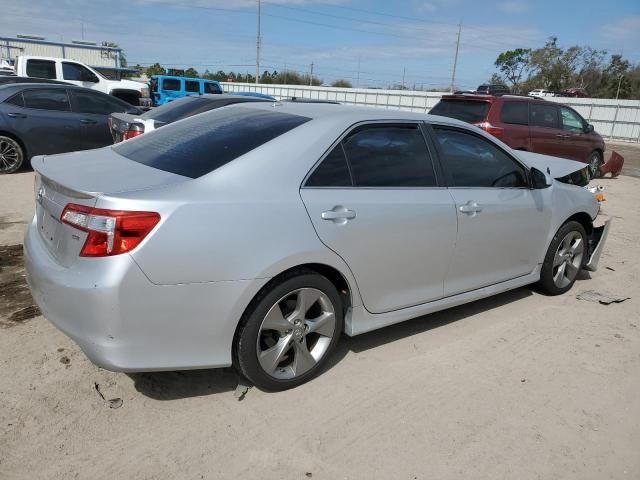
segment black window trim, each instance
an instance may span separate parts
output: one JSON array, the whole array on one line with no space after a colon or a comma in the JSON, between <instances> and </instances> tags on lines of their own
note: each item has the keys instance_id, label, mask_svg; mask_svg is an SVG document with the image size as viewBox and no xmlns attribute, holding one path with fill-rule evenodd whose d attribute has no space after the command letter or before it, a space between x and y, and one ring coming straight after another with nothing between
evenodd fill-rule
<instances>
[{"instance_id":1,"label":"black window trim","mask_svg":"<svg viewBox=\"0 0 640 480\"><path fill-rule=\"evenodd\" d=\"M379 119L377 120L367 120L358 122L351 125L342 133L320 157L311 168L300 184L300 189L310 189L333 190L339 189L364 190L423 190L427 189L432 190L436 189L441 190L446 189L445 179L439 167L438 161L434 152L431 140L424 130L425 121L413 119ZM431 161L436 179L436 186L357 186L353 177L351 166L343 146L343 141L351 134L360 128L367 125L408 126L417 126L422 134L430 158L424 160ZM306 186L308 180L323 161L338 145L340 146L346 161L351 181L351 186Z\"/></svg>"},{"instance_id":2,"label":"black window trim","mask_svg":"<svg viewBox=\"0 0 640 480\"><path fill-rule=\"evenodd\" d=\"M473 129L457 125L453 125L445 123L435 122L428 122L428 129L429 133L432 137L432 141L436 149L438 162L443 170L446 188L459 190L480 189L496 189L523 190L521 189L531 190L531 178L530 167L518 159L495 142L492 138L488 138ZM451 177L447 171L445 162L443 161L444 155L437 141L434 127L446 129L466 133L489 142L496 148L504 153L504 154L518 165L522 167L525 172L527 186L519 187L489 187L467 186L458 186L452 185L450 181Z\"/></svg>"},{"instance_id":3,"label":"black window trim","mask_svg":"<svg viewBox=\"0 0 640 480\"><path fill-rule=\"evenodd\" d=\"M68 110L55 110L39 108L29 107L23 94L28 91L35 91L48 89L51 90L51 88L47 87L43 87L41 88L26 88L22 90L24 106L20 108L39 111L55 112L70 113L75 113L72 108L71 101L71 96L68 88L54 88L54 90L59 90L65 92L67 96L67 100L69 108Z\"/></svg>"}]
</instances>

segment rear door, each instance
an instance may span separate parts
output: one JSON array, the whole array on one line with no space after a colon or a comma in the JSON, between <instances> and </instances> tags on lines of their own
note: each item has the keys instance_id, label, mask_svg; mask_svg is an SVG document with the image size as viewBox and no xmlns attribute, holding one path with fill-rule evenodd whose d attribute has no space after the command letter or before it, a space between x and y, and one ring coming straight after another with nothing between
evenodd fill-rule
<instances>
[{"instance_id":1,"label":"rear door","mask_svg":"<svg viewBox=\"0 0 640 480\"><path fill-rule=\"evenodd\" d=\"M504 100L501 106L497 125L504 128L504 132L499 138L513 149L531 150L530 141L528 101L519 100Z\"/></svg>"},{"instance_id":2,"label":"rear door","mask_svg":"<svg viewBox=\"0 0 640 480\"><path fill-rule=\"evenodd\" d=\"M458 233L454 252L445 282L444 293L448 296L470 291L525 275L533 271L541 260L541 253L544 248L551 218L548 195L550 189L534 190L529 188L527 169L506 151L483 136L467 129L433 125L433 130L440 158L449 186L449 191L455 200L458 222Z\"/></svg>"},{"instance_id":3,"label":"rear door","mask_svg":"<svg viewBox=\"0 0 640 480\"><path fill-rule=\"evenodd\" d=\"M71 111L69 95L67 90L63 88L26 88L22 93L24 108L20 113L24 116L22 124L25 141L29 144L30 155L53 154L79 150L83 148L81 137L81 126L78 116Z\"/></svg>"},{"instance_id":4,"label":"rear door","mask_svg":"<svg viewBox=\"0 0 640 480\"><path fill-rule=\"evenodd\" d=\"M78 119L82 133L81 141L84 149L90 149L97 148L109 145L113 143L113 139L108 124L108 116L112 113L123 113L131 107L126 105L116 99L104 94L81 89L72 89L71 92L72 107Z\"/></svg>"},{"instance_id":5,"label":"rear door","mask_svg":"<svg viewBox=\"0 0 640 480\"><path fill-rule=\"evenodd\" d=\"M416 123L372 123L357 126L330 150L309 177L301 190L301 195L317 233L322 242L344 259L354 274L366 308L375 313L391 311L438 299L443 296L443 281L448 268L456 237L456 216L453 201L447 190L440 185L421 127Z\"/></svg>"},{"instance_id":6,"label":"rear door","mask_svg":"<svg viewBox=\"0 0 640 480\"><path fill-rule=\"evenodd\" d=\"M567 133L562 130L560 120L559 110L558 106L549 102L530 102L529 109L529 124L531 151L537 153L555 156L561 155L565 148L564 143Z\"/></svg>"}]
</instances>

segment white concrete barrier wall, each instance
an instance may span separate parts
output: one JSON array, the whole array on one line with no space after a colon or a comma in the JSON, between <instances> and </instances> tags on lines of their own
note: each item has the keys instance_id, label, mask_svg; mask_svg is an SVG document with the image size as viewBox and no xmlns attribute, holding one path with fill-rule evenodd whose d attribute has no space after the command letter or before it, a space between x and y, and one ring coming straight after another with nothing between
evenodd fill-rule
<instances>
[{"instance_id":1,"label":"white concrete barrier wall","mask_svg":"<svg viewBox=\"0 0 640 480\"><path fill-rule=\"evenodd\" d=\"M270 95L278 99L297 97L337 101L341 103L411 111L428 112L439 100L443 93L402 90L390 90L299 86L301 85L280 85L222 82L225 92L251 91ZM550 97L549 100L570 105L592 124L597 131L606 139L640 142L640 100L625 100L578 98Z\"/></svg>"}]
</instances>

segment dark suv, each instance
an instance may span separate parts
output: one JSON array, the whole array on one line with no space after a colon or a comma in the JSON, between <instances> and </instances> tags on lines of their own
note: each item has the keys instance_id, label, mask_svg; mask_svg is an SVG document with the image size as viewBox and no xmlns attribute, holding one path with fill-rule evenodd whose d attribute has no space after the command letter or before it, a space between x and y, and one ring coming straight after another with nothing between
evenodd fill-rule
<instances>
[{"instance_id":1,"label":"dark suv","mask_svg":"<svg viewBox=\"0 0 640 480\"><path fill-rule=\"evenodd\" d=\"M594 131L593 127L574 110L567 106L533 97L509 95L494 96L479 94L456 94L443 96L438 104L431 109L430 114L456 118L476 125L495 136L514 149L523 150L581 161L589 164L590 171L593 177L602 164L605 147L602 137Z\"/></svg>"}]
</instances>

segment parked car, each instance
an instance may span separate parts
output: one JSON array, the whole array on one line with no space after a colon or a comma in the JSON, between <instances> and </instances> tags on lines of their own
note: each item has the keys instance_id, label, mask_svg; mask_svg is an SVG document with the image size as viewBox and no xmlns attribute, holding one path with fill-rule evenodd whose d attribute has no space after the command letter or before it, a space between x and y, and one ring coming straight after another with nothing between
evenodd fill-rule
<instances>
[{"instance_id":1,"label":"parked car","mask_svg":"<svg viewBox=\"0 0 640 480\"><path fill-rule=\"evenodd\" d=\"M135 106L150 106L151 102L149 86L145 83L128 80L112 80L108 79L92 68L80 62L64 58L29 56L17 56L15 62L16 75L36 78L63 81L113 96Z\"/></svg>"},{"instance_id":2,"label":"parked car","mask_svg":"<svg viewBox=\"0 0 640 480\"><path fill-rule=\"evenodd\" d=\"M484 84L477 87L476 93L482 93L490 95L499 95L508 94L511 92L507 86L499 84Z\"/></svg>"},{"instance_id":3,"label":"parked car","mask_svg":"<svg viewBox=\"0 0 640 480\"><path fill-rule=\"evenodd\" d=\"M0 86L0 174L16 172L22 165L35 155L52 154L103 147L113 142L107 124L108 115L112 112L138 111L135 107L117 98L98 92L70 85L42 84L12 84Z\"/></svg>"},{"instance_id":4,"label":"parked car","mask_svg":"<svg viewBox=\"0 0 640 480\"><path fill-rule=\"evenodd\" d=\"M588 97L588 95L587 91L581 88L570 88L560 92L558 96L566 97L583 98Z\"/></svg>"},{"instance_id":5,"label":"parked car","mask_svg":"<svg viewBox=\"0 0 640 480\"><path fill-rule=\"evenodd\" d=\"M222 94L223 92L219 82L207 79L162 75L155 75L151 77L151 89L154 106L160 106L183 97L206 94Z\"/></svg>"},{"instance_id":6,"label":"parked car","mask_svg":"<svg viewBox=\"0 0 640 480\"><path fill-rule=\"evenodd\" d=\"M552 97L556 95L553 91L544 89L534 89L527 94L531 96L544 97Z\"/></svg>"},{"instance_id":7,"label":"parked car","mask_svg":"<svg viewBox=\"0 0 640 480\"><path fill-rule=\"evenodd\" d=\"M208 94L204 95L187 97L176 100L150 110L140 115L135 115L124 113L115 113L110 116L108 122L114 143L120 142L138 136L179 120L207 111L233 104L249 102L269 102L270 100L256 96L220 94L216 95Z\"/></svg>"},{"instance_id":8,"label":"parked car","mask_svg":"<svg viewBox=\"0 0 640 480\"><path fill-rule=\"evenodd\" d=\"M450 117L472 123L498 138L514 149L535 152L584 162L589 165L591 175L595 176L603 162L605 147L604 140L580 114L568 106L536 98L509 95L496 97L481 95L464 95L446 95L431 109L430 114Z\"/></svg>"},{"instance_id":9,"label":"parked car","mask_svg":"<svg viewBox=\"0 0 640 480\"><path fill-rule=\"evenodd\" d=\"M66 85L70 85L70 83L62 81L55 80L34 78L30 77L14 76L0 76L0 86L5 85L17 83L37 83L41 84L46 83L53 84Z\"/></svg>"},{"instance_id":10,"label":"parked car","mask_svg":"<svg viewBox=\"0 0 640 480\"><path fill-rule=\"evenodd\" d=\"M581 268L595 270L610 225L593 226L600 207L589 190L555 180L587 168L583 164L514 150L479 129L456 120L403 111L291 102L277 104L245 103L203 113L126 142L91 152L35 158L32 162L36 175L36 214L26 233L24 245L27 278L34 298L46 317L76 342L94 363L109 370L124 371L204 368L234 366L258 387L277 391L299 385L322 371L343 333L354 335L536 282L550 295L569 291Z\"/></svg>"}]
</instances>

